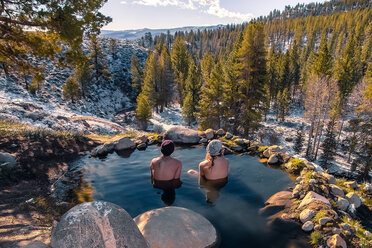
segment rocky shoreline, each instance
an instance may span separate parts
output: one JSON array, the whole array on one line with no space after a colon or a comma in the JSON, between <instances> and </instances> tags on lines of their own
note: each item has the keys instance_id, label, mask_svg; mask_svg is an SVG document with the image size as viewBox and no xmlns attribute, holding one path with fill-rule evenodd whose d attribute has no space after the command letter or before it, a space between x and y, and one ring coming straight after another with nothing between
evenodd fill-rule
<instances>
[{"instance_id":1,"label":"rocky shoreline","mask_svg":"<svg viewBox=\"0 0 372 248\"><path fill-rule=\"evenodd\" d=\"M289 191L278 192L266 201L266 205L260 210L260 214L267 217L268 222L281 221L279 222L299 225L304 231L310 233L312 245L319 247L362 247L370 247L372 244L370 231L364 229L362 224L370 228L372 219L371 203L372 189L371 184L361 184L357 182L335 177L327 173L318 165L293 157L286 153L284 148L279 146L263 146L256 142L236 136L222 130L213 130L197 131L181 127L176 127L170 129L162 135L158 134L141 135L137 136L131 135L110 142L102 143L85 138L62 140L46 136L17 140L10 137L2 137L0 150L10 153L17 151L17 162L21 163L28 168L36 162L44 161L39 166L33 167L35 171L42 172L50 182L61 176L60 172L67 170L67 163L61 167L49 166L51 164L59 164L54 161L47 161L57 157L69 158L78 156L90 151L91 156L103 157L115 151L119 153L135 149L144 150L150 145L159 144L164 139L171 139L179 145L203 145L214 139L219 139L223 142L225 154L246 154L259 156L262 162L266 162L270 166L284 170L296 178L294 188ZM67 203L68 208L73 207Z\"/></svg>"}]
</instances>

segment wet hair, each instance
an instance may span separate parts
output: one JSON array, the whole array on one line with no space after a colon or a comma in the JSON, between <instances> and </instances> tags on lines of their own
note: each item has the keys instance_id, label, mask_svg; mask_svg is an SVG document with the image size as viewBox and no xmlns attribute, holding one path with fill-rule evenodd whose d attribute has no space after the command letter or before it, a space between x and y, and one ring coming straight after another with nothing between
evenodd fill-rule
<instances>
[{"instance_id":1,"label":"wet hair","mask_svg":"<svg viewBox=\"0 0 372 248\"><path fill-rule=\"evenodd\" d=\"M215 166L214 165L214 159L217 157L221 156L223 153L223 149L222 149L219 154L215 156L211 156L210 153L207 152L205 159L206 160L210 162L211 162L210 168L211 167Z\"/></svg>"},{"instance_id":2,"label":"wet hair","mask_svg":"<svg viewBox=\"0 0 372 248\"><path fill-rule=\"evenodd\" d=\"M161 145L161 153L165 156L169 156L173 153L175 148L174 144L172 140L164 140Z\"/></svg>"}]
</instances>

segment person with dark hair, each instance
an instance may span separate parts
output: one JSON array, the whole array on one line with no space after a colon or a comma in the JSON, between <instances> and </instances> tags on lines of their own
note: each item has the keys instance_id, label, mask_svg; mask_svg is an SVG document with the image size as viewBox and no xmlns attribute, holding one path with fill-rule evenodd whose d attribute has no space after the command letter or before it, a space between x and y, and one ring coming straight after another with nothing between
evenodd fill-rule
<instances>
[{"instance_id":1,"label":"person with dark hair","mask_svg":"<svg viewBox=\"0 0 372 248\"><path fill-rule=\"evenodd\" d=\"M182 163L177 159L171 157L171 155L174 151L175 147L174 143L170 140L164 140L161 145L161 151L162 155L152 160L150 165L151 175L151 182L154 188L158 188L163 190L162 199L166 205L170 205L174 202L175 198L175 189L180 187L182 183L180 180L180 176L182 168Z\"/></svg>"}]
</instances>

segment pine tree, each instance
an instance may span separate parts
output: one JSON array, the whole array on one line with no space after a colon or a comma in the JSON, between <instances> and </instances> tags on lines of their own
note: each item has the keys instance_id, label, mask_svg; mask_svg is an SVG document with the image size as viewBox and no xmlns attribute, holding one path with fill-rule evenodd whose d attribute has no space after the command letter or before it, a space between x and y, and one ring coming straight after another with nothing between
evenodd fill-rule
<instances>
[{"instance_id":1,"label":"pine tree","mask_svg":"<svg viewBox=\"0 0 372 248\"><path fill-rule=\"evenodd\" d=\"M159 61L158 63L160 67L160 72L159 93L159 97L160 112L163 112L164 107L167 107L168 105L172 100L173 90L172 90L174 85L173 84L174 82L172 66L171 62L171 58L167 48L163 43L160 43L158 49L159 53L160 51Z\"/></svg>"},{"instance_id":2,"label":"pine tree","mask_svg":"<svg viewBox=\"0 0 372 248\"><path fill-rule=\"evenodd\" d=\"M74 72L76 80L78 81L80 85L81 93L82 97L85 98L88 85L90 83L91 79L91 73L89 67L89 66L86 60L84 60L80 63L75 65Z\"/></svg>"},{"instance_id":3,"label":"pine tree","mask_svg":"<svg viewBox=\"0 0 372 248\"><path fill-rule=\"evenodd\" d=\"M278 93L279 76L278 69L277 60L278 60L276 51L275 50L274 46L272 46L269 53L268 60L268 86L270 94L270 96L269 100L274 100L276 97Z\"/></svg>"},{"instance_id":4,"label":"pine tree","mask_svg":"<svg viewBox=\"0 0 372 248\"><path fill-rule=\"evenodd\" d=\"M157 85L159 81L158 77L159 73L158 74L159 68L158 70L159 65L157 63L157 55L154 51L153 53L150 53L146 61L146 64L144 70L144 80L140 95L138 97L142 94L146 96L146 100L148 104L151 108L155 107L158 101L158 96L156 90Z\"/></svg>"},{"instance_id":5,"label":"pine tree","mask_svg":"<svg viewBox=\"0 0 372 248\"><path fill-rule=\"evenodd\" d=\"M63 97L66 99L70 99L72 103L73 102L78 99L80 98L80 90L78 81L73 77L69 77L63 86Z\"/></svg>"},{"instance_id":6,"label":"pine tree","mask_svg":"<svg viewBox=\"0 0 372 248\"><path fill-rule=\"evenodd\" d=\"M97 82L101 79L105 80L109 80L111 76L110 73L107 68L107 62L104 54L98 40L96 35L92 35L90 38L90 50L89 61L90 67L93 71L93 75Z\"/></svg>"},{"instance_id":7,"label":"pine tree","mask_svg":"<svg viewBox=\"0 0 372 248\"><path fill-rule=\"evenodd\" d=\"M201 89L200 103L198 107L198 114L200 127L204 130L208 128L212 128L217 129L221 128L221 120L223 109L221 104L223 91L222 87L224 78L223 77L223 69L221 63L222 62L218 62L212 71L210 78Z\"/></svg>"},{"instance_id":8,"label":"pine tree","mask_svg":"<svg viewBox=\"0 0 372 248\"><path fill-rule=\"evenodd\" d=\"M33 57L40 58L61 59L60 54L63 45L66 56L62 62L71 62L78 56L82 55L81 50L79 48L83 40L83 36L87 33L94 34L99 34L100 27L104 26L111 21L110 17L105 16L99 12L106 0L76 1L72 4L71 1L48 1L40 0L24 1L16 0L14 1L1 1L1 24L0 53L0 61L6 73L15 72L20 72L26 70L30 76L36 76L44 70L40 66L35 64L30 58Z\"/></svg>"},{"instance_id":9,"label":"pine tree","mask_svg":"<svg viewBox=\"0 0 372 248\"><path fill-rule=\"evenodd\" d=\"M358 62L355 57L356 51L356 42L353 35L348 38L348 41L342 55L338 60L335 66L335 77L338 81L339 88L341 96L342 105L344 105L348 96L351 92L354 86L359 80L359 73L358 68L359 70Z\"/></svg>"},{"instance_id":10,"label":"pine tree","mask_svg":"<svg viewBox=\"0 0 372 248\"><path fill-rule=\"evenodd\" d=\"M118 59L117 58L117 40L113 38L112 37L109 41L109 49L111 56L113 59L114 60Z\"/></svg>"},{"instance_id":11,"label":"pine tree","mask_svg":"<svg viewBox=\"0 0 372 248\"><path fill-rule=\"evenodd\" d=\"M293 97L299 85L300 80L301 68L299 54L299 47L296 39L294 42L290 51L290 80L293 85L293 89L292 96Z\"/></svg>"},{"instance_id":12,"label":"pine tree","mask_svg":"<svg viewBox=\"0 0 372 248\"><path fill-rule=\"evenodd\" d=\"M184 94L185 81L186 81L188 74L190 57L191 57L187 49L185 40L180 36L177 36L173 45L171 55L172 67L176 74L176 80L178 88L179 97L181 106L182 106Z\"/></svg>"},{"instance_id":13,"label":"pine tree","mask_svg":"<svg viewBox=\"0 0 372 248\"><path fill-rule=\"evenodd\" d=\"M263 23L249 23L244 32L244 36L241 47L238 51L236 67L237 75L240 88L242 105L241 106L241 117L239 121L241 125L244 129L244 133L247 135L257 128L261 119L262 111L261 105L265 100L266 95L265 86L267 81L266 64L266 50L264 36Z\"/></svg>"},{"instance_id":14,"label":"pine tree","mask_svg":"<svg viewBox=\"0 0 372 248\"><path fill-rule=\"evenodd\" d=\"M336 153L337 145L335 132L334 127L335 129L335 120L331 119L328 123L327 129L326 133L325 138L321 146L323 148L323 152L320 158L320 164L324 167L326 167L329 163L329 161L333 160Z\"/></svg>"},{"instance_id":15,"label":"pine tree","mask_svg":"<svg viewBox=\"0 0 372 248\"><path fill-rule=\"evenodd\" d=\"M203 81L206 82L208 79L209 81L210 75L211 73L215 64L214 61L213 57L210 52L211 51L207 51L204 55L200 63L201 67Z\"/></svg>"},{"instance_id":16,"label":"pine tree","mask_svg":"<svg viewBox=\"0 0 372 248\"><path fill-rule=\"evenodd\" d=\"M199 103L200 96L201 82L201 75L200 68L197 67L193 61L190 64L188 76L185 87L186 97L185 95L184 103L182 109L182 114L185 121L189 126L192 122L196 120L196 117L197 107Z\"/></svg>"},{"instance_id":17,"label":"pine tree","mask_svg":"<svg viewBox=\"0 0 372 248\"><path fill-rule=\"evenodd\" d=\"M300 154L302 152L303 148L303 142L305 141L304 137L303 128L305 126L301 125L301 127L297 130L295 142L294 148L293 148L296 153L296 154Z\"/></svg>"},{"instance_id":18,"label":"pine tree","mask_svg":"<svg viewBox=\"0 0 372 248\"><path fill-rule=\"evenodd\" d=\"M319 51L316 55L312 70L313 72L316 76L320 76L331 77L332 75L332 57L328 50L328 45L326 37L326 33L324 33L322 37L319 49Z\"/></svg>"},{"instance_id":19,"label":"pine tree","mask_svg":"<svg viewBox=\"0 0 372 248\"><path fill-rule=\"evenodd\" d=\"M138 96L141 91L141 90L143 83L143 72L141 68L141 66L135 54L133 54L131 58L131 73L132 87L134 91L136 96Z\"/></svg>"},{"instance_id":20,"label":"pine tree","mask_svg":"<svg viewBox=\"0 0 372 248\"><path fill-rule=\"evenodd\" d=\"M276 102L277 100L276 109L277 107L276 113L277 111L277 119L280 121L284 121L285 117L285 116L289 114L290 96L290 94L287 88L285 88L282 93L279 90L277 97Z\"/></svg>"},{"instance_id":21,"label":"pine tree","mask_svg":"<svg viewBox=\"0 0 372 248\"><path fill-rule=\"evenodd\" d=\"M137 101L136 116L138 120L141 127L141 128L146 129L148 120L151 118L151 108L152 108L147 95L142 92L142 94L141 92L137 98Z\"/></svg>"}]
</instances>

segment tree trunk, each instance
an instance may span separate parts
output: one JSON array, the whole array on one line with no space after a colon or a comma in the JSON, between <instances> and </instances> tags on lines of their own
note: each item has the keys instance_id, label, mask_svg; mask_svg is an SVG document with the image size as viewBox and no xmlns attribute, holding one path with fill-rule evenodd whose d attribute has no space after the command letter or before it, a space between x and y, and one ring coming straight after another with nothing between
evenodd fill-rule
<instances>
[{"instance_id":1,"label":"tree trunk","mask_svg":"<svg viewBox=\"0 0 372 248\"><path fill-rule=\"evenodd\" d=\"M308 141L306 152L306 157L310 156L310 150L312 137L314 125L314 120L312 120L311 125L309 132Z\"/></svg>"},{"instance_id":2,"label":"tree trunk","mask_svg":"<svg viewBox=\"0 0 372 248\"><path fill-rule=\"evenodd\" d=\"M317 158L317 156L319 148L322 135L323 128L324 126L324 122L321 127L320 133L317 146L314 158L315 161Z\"/></svg>"},{"instance_id":3,"label":"tree trunk","mask_svg":"<svg viewBox=\"0 0 372 248\"><path fill-rule=\"evenodd\" d=\"M342 132L344 121L343 116L341 116L341 120L342 118L340 129L338 134L337 143L337 147L340 142L340 137Z\"/></svg>"}]
</instances>

